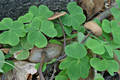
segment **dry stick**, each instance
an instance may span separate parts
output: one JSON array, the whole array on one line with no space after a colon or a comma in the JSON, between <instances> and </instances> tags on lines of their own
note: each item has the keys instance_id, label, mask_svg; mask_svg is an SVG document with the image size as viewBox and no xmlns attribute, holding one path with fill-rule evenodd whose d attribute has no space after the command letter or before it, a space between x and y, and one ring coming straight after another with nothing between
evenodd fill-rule
<instances>
[{"instance_id":1,"label":"dry stick","mask_svg":"<svg viewBox=\"0 0 120 80\"><path fill-rule=\"evenodd\" d=\"M45 80L45 79L42 72L42 66L43 66L46 54L45 50L44 52L43 50L41 54L42 55L41 59L42 58L40 61L40 66L38 71L40 79L41 80Z\"/></svg>"},{"instance_id":2,"label":"dry stick","mask_svg":"<svg viewBox=\"0 0 120 80\"><path fill-rule=\"evenodd\" d=\"M51 80L53 80L55 76L54 76L56 72L57 63L56 65L55 63L53 73L50 79Z\"/></svg>"},{"instance_id":3,"label":"dry stick","mask_svg":"<svg viewBox=\"0 0 120 80\"><path fill-rule=\"evenodd\" d=\"M60 23L60 27L61 26L64 38L64 49L65 51L66 41L66 37L64 29L64 26L60 18L58 18ZM57 58L56 61L58 61L66 57L66 54L64 54L64 55Z\"/></svg>"}]
</instances>

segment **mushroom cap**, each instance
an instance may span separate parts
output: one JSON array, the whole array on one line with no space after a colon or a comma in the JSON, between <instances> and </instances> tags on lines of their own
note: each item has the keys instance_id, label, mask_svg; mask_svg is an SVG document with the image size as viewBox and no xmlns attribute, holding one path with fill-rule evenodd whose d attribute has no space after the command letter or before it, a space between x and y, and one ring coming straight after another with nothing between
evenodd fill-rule
<instances>
[{"instance_id":1,"label":"mushroom cap","mask_svg":"<svg viewBox=\"0 0 120 80\"><path fill-rule=\"evenodd\" d=\"M47 19L50 20L54 20L58 18L67 14L66 12L56 12L54 15Z\"/></svg>"},{"instance_id":2,"label":"mushroom cap","mask_svg":"<svg viewBox=\"0 0 120 80\"><path fill-rule=\"evenodd\" d=\"M30 55L28 60L31 62L40 62L40 61L42 58L41 53L42 55L43 50L44 51L46 52L45 61L46 62L47 62L53 59L58 57L61 53L62 49L62 46L61 46L57 44L48 44L47 47L43 48L36 48L36 47L31 50Z\"/></svg>"},{"instance_id":3,"label":"mushroom cap","mask_svg":"<svg viewBox=\"0 0 120 80\"><path fill-rule=\"evenodd\" d=\"M102 34L102 30L100 26L96 23L94 21L90 21L86 23L85 22L84 27L89 30L94 34L97 36L101 36Z\"/></svg>"}]
</instances>

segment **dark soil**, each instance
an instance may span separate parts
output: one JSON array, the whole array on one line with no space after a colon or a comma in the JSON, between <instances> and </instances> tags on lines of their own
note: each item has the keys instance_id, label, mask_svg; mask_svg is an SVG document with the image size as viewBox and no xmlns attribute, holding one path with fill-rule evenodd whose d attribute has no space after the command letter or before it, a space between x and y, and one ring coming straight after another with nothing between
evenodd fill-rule
<instances>
[{"instance_id":1,"label":"dark soil","mask_svg":"<svg viewBox=\"0 0 120 80\"><path fill-rule=\"evenodd\" d=\"M66 9L66 4L67 6L68 2L73 1L75 0L0 0L0 20L1 20L5 17L10 17L15 20L16 19L20 16L25 14L28 10L31 5L35 5L38 6L42 4L43 4L49 7L49 9L51 9L53 11L65 11Z\"/></svg>"}]
</instances>

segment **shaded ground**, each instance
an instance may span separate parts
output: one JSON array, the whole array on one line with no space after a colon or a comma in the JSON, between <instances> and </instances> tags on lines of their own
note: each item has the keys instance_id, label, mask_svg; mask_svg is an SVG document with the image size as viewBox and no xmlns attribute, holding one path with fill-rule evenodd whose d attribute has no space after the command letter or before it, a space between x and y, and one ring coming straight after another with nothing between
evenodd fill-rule
<instances>
[{"instance_id":1,"label":"shaded ground","mask_svg":"<svg viewBox=\"0 0 120 80\"><path fill-rule=\"evenodd\" d=\"M37 6L41 4L47 5L49 8L50 9L54 11L57 11L66 10L66 6L68 2L69 2L74 0L0 0L0 20L4 18L5 17L10 17L14 19L14 20L18 18L20 16L24 14L28 11L28 8L32 5L37 5Z\"/></svg>"}]
</instances>

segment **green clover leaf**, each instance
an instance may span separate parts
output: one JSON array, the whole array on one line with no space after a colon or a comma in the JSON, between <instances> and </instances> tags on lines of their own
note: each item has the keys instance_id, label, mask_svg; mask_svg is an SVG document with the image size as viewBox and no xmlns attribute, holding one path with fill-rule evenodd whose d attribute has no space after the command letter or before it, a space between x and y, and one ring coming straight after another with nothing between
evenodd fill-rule
<instances>
[{"instance_id":1,"label":"green clover leaf","mask_svg":"<svg viewBox=\"0 0 120 80\"><path fill-rule=\"evenodd\" d=\"M40 5L38 9L36 6L31 6L29 10L30 13L32 13L34 17L39 17L43 20L46 20L54 14L52 11L50 11L48 7L43 5Z\"/></svg>"},{"instance_id":2,"label":"green clover leaf","mask_svg":"<svg viewBox=\"0 0 120 80\"><path fill-rule=\"evenodd\" d=\"M79 59L85 57L87 53L87 51L85 47L83 47L85 46L76 42L75 42L71 44L70 44L65 47L65 52L67 55L67 56Z\"/></svg>"},{"instance_id":3,"label":"green clover leaf","mask_svg":"<svg viewBox=\"0 0 120 80\"><path fill-rule=\"evenodd\" d=\"M104 32L109 33L111 32L111 26L110 21L109 21L106 19L105 18L102 22L102 28Z\"/></svg>"},{"instance_id":4,"label":"green clover leaf","mask_svg":"<svg viewBox=\"0 0 120 80\"><path fill-rule=\"evenodd\" d=\"M89 63L89 59L90 58L86 57L79 59L77 59L71 58L71 60L69 56L68 59L66 57L65 61L61 62L60 67L60 68L68 70L66 71L68 75L68 76L70 79L71 80L77 80L81 77L82 78L86 78L88 76L90 67ZM72 65L72 66L71 67L71 65ZM73 73L74 73L74 74L73 75Z\"/></svg>"},{"instance_id":5,"label":"green clover leaf","mask_svg":"<svg viewBox=\"0 0 120 80\"><path fill-rule=\"evenodd\" d=\"M102 44L98 41L94 39L91 38L87 40L86 45L89 49L90 49L95 53L101 55L105 53L105 49L103 44Z\"/></svg>"},{"instance_id":6,"label":"green clover leaf","mask_svg":"<svg viewBox=\"0 0 120 80\"><path fill-rule=\"evenodd\" d=\"M47 35L49 37L55 37L57 34L57 32L55 28L54 29L54 24L50 21L42 21L40 31Z\"/></svg>"},{"instance_id":7,"label":"green clover leaf","mask_svg":"<svg viewBox=\"0 0 120 80\"><path fill-rule=\"evenodd\" d=\"M46 46L47 44L47 40L45 36L39 31L31 31L30 33L29 31L27 38L28 42L40 48L42 48Z\"/></svg>"},{"instance_id":8,"label":"green clover leaf","mask_svg":"<svg viewBox=\"0 0 120 80\"><path fill-rule=\"evenodd\" d=\"M82 8L78 6L76 2L70 2L67 6L67 8L70 14L72 14L83 13L83 12Z\"/></svg>"},{"instance_id":9,"label":"green clover leaf","mask_svg":"<svg viewBox=\"0 0 120 80\"><path fill-rule=\"evenodd\" d=\"M104 60L106 59L102 60L98 58L92 58L90 61L91 66L97 70L99 71L103 71L107 70L111 75L114 75L114 72L117 72L119 69L119 64L114 60Z\"/></svg>"},{"instance_id":10,"label":"green clover leaf","mask_svg":"<svg viewBox=\"0 0 120 80\"><path fill-rule=\"evenodd\" d=\"M8 44L14 46L16 46L19 42L20 40L19 39L20 37L24 37L26 33L26 31L25 31L23 23L22 23L18 21L12 21L12 19L8 18L4 18L0 23L0 30L6 30L4 32L0 34L0 43L4 44Z\"/></svg>"},{"instance_id":11,"label":"green clover leaf","mask_svg":"<svg viewBox=\"0 0 120 80\"><path fill-rule=\"evenodd\" d=\"M61 17L61 19L64 25L68 26L72 26L74 28L72 29L78 30L79 30L79 29L82 23L83 24L85 22L86 18L84 14L83 15L83 11L82 8L77 5L76 2L72 2L68 4L67 7L67 8L69 12L69 14L64 15L66 16Z\"/></svg>"}]
</instances>

